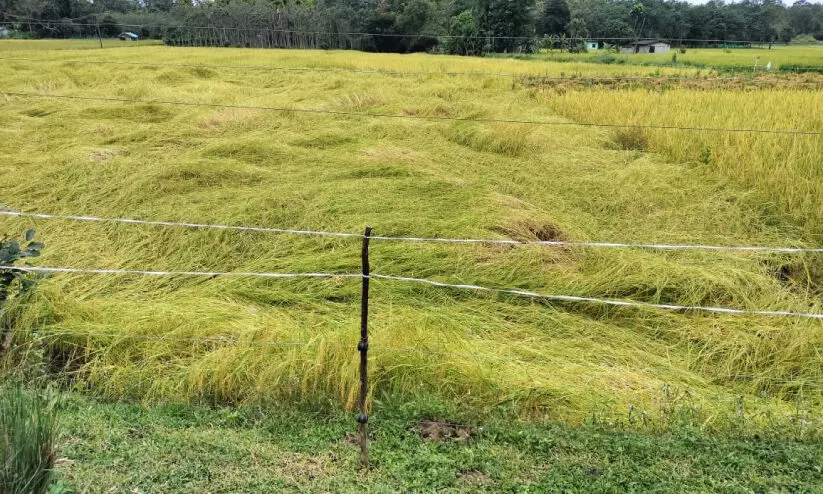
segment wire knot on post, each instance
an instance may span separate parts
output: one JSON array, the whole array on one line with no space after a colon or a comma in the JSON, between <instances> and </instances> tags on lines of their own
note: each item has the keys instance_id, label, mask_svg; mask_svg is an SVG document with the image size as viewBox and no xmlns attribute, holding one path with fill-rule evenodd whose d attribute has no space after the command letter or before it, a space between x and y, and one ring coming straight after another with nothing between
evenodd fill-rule
<instances>
[{"instance_id":1,"label":"wire knot on post","mask_svg":"<svg viewBox=\"0 0 823 494\"><path fill-rule=\"evenodd\" d=\"M361 424L365 424L368 423L368 415L367 415L363 413L359 413L356 418L356 421Z\"/></svg>"},{"instance_id":2,"label":"wire knot on post","mask_svg":"<svg viewBox=\"0 0 823 494\"><path fill-rule=\"evenodd\" d=\"M369 351L368 350L369 346L367 342L363 341L360 341L357 346L357 350L361 352Z\"/></svg>"}]
</instances>

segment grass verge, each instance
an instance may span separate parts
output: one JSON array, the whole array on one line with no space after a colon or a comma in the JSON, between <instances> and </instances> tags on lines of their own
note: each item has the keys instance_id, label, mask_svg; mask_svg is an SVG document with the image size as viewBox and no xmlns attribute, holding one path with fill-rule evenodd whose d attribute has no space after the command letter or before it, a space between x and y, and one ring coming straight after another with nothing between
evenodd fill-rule
<instances>
[{"instance_id":1,"label":"grass verge","mask_svg":"<svg viewBox=\"0 0 823 494\"><path fill-rule=\"evenodd\" d=\"M321 415L296 409L239 410L190 406L162 406L147 408L133 404L106 404L70 396L62 411L69 439L63 451L61 486L83 492L263 492L282 491L381 492L414 491L609 492L632 490L682 492L707 491L814 491L823 485L823 451L819 442L755 436L738 437L710 434L686 427L655 435L628 431L613 425L526 424L497 419L478 425L457 428L432 422L460 415L447 405L384 402L372 417L372 471L358 470L358 449L348 437L356 430L352 415L335 412Z\"/></svg>"},{"instance_id":2,"label":"grass verge","mask_svg":"<svg viewBox=\"0 0 823 494\"><path fill-rule=\"evenodd\" d=\"M56 452L57 432L57 417L52 403L39 393L26 391L15 385L3 385L0 389L0 492L7 494L39 494L48 492L52 479Z\"/></svg>"}]
</instances>

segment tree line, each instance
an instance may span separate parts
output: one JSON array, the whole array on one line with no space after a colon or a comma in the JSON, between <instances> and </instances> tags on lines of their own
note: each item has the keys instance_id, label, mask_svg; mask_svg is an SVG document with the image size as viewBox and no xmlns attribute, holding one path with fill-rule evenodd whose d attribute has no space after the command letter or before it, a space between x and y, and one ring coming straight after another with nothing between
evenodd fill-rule
<instances>
[{"instance_id":1,"label":"tree line","mask_svg":"<svg viewBox=\"0 0 823 494\"><path fill-rule=\"evenodd\" d=\"M146 38L162 38L167 44L182 45L315 48L328 49L354 49L383 52L437 51L474 56L492 52L531 52L540 47L550 47L564 40L600 39L615 44L641 38L660 38L688 46L720 44L744 40L761 43L823 40L823 5L801 0L789 6L777 0L744 0L736 4L713 0L701 6L673 0L215 0L209 1L169 0L0 0L0 20L12 35L42 37L115 36L122 31L132 31Z\"/></svg>"}]
</instances>

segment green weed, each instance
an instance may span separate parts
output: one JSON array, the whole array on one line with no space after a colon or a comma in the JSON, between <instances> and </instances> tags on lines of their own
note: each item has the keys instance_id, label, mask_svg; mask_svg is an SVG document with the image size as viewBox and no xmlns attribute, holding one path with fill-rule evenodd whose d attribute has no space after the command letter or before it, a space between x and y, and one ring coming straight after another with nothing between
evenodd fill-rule
<instances>
[{"instance_id":1,"label":"green weed","mask_svg":"<svg viewBox=\"0 0 823 494\"><path fill-rule=\"evenodd\" d=\"M9 494L43 494L48 492L53 479L53 470L55 466L58 428L54 404L36 392L26 391L19 387L9 384L0 387L0 462L0 491Z\"/></svg>"}]
</instances>

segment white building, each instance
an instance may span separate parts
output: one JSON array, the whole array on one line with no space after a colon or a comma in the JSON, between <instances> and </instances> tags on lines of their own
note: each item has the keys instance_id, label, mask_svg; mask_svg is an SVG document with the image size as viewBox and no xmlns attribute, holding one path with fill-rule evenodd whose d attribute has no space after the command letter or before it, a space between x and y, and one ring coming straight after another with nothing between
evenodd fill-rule
<instances>
[{"instance_id":1,"label":"white building","mask_svg":"<svg viewBox=\"0 0 823 494\"><path fill-rule=\"evenodd\" d=\"M621 53L632 54L662 54L669 53L671 46L669 43L657 40L646 40L634 42L626 46L620 48Z\"/></svg>"}]
</instances>

